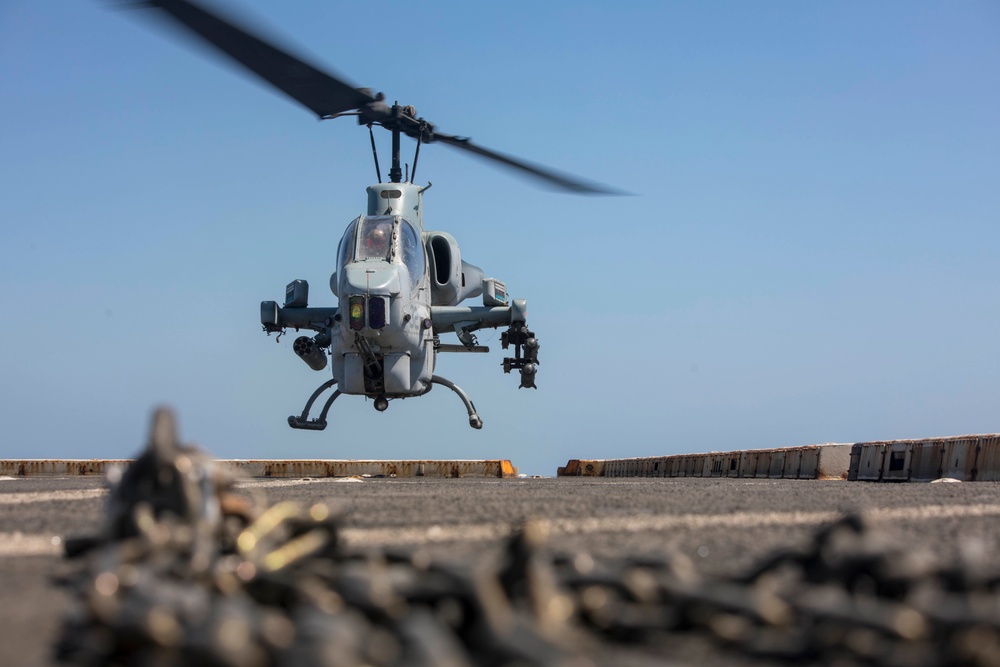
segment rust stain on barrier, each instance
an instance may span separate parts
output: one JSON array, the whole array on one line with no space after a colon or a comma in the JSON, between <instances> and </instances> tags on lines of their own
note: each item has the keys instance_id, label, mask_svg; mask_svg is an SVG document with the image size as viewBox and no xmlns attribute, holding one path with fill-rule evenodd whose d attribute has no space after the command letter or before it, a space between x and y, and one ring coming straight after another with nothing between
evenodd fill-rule
<instances>
[{"instance_id":1,"label":"rust stain on barrier","mask_svg":"<svg viewBox=\"0 0 1000 667\"><path fill-rule=\"evenodd\" d=\"M282 478L371 476L376 477L425 477L448 478L475 477L508 478L517 477L517 469L508 459L495 460L399 460L395 461L361 460L295 460L285 461L263 460L237 460L221 461L253 476Z\"/></svg>"},{"instance_id":2,"label":"rust stain on barrier","mask_svg":"<svg viewBox=\"0 0 1000 667\"><path fill-rule=\"evenodd\" d=\"M996 481L1000 480L1000 435L990 435L981 437L979 446L980 448L976 466L976 479L983 481Z\"/></svg>"},{"instance_id":3,"label":"rust stain on barrier","mask_svg":"<svg viewBox=\"0 0 1000 667\"><path fill-rule=\"evenodd\" d=\"M328 477L425 477L448 478L476 477L505 478L517 477L518 470L508 459L496 460L419 460L391 461L341 460L218 460L217 463L236 469L240 473L253 477L277 478ZM0 476L14 477L103 475L113 466L127 467L132 461L128 459L114 460L91 459L87 460L37 460L0 460Z\"/></svg>"},{"instance_id":4,"label":"rust stain on barrier","mask_svg":"<svg viewBox=\"0 0 1000 667\"><path fill-rule=\"evenodd\" d=\"M249 461L227 461L226 463L240 469L252 472L255 467L260 466L264 472L256 476L281 478L312 477L346 477L357 476L390 477L442 477L449 478L472 477L491 477L500 478L516 476L516 469L507 461L444 461L424 460L402 461L337 461L315 460L287 461Z\"/></svg>"},{"instance_id":5,"label":"rust stain on barrier","mask_svg":"<svg viewBox=\"0 0 1000 667\"><path fill-rule=\"evenodd\" d=\"M0 460L0 476L20 477L37 476L73 476L104 475L111 467L128 465L132 460L83 459L79 460L37 459L30 460Z\"/></svg>"},{"instance_id":6,"label":"rust stain on barrier","mask_svg":"<svg viewBox=\"0 0 1000 667\"><path fill-rule=\"evenodd\" d=\"M604 468L604 460L586 460L572 459L568 461L566 466L560 467L557 471L557 476L603 476Z\"/></svg>"}]
</instances>

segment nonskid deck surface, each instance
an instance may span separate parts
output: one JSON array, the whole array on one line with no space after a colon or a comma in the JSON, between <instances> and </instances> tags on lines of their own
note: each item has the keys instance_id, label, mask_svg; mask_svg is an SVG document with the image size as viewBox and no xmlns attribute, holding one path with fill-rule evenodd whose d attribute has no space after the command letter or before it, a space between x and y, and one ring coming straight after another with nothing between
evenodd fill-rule
<instances>
[{"instance_id":1,"label":"nonskid deck surface","mask_svg":"<svg viewBox=\"0 0 1000 667\"><path fill-rule=\"evenodd\" d=\"M544 554L590 554L596 562L618 570L638 561L665 562L680 556L700 577L733 580L785 549L808 549L820 531L848 514L862 513L870 537L889 548L924 550L943 563L967 564L970 553L996 554L1000 545L1000 486L994 483L956 484L884 484L760 479L456 478L426 477L421 478L337 477L245 479L236 490L266 505L288 500L307 506L321 502L343 513L340 536L349 548L405 553L421 552L430 560L466 569L503 551L505 542L525 519L538 520L548 534ZM51 576L69 566L60 557L65 537L93 533L100 524L107 496L100 476L4 478L0 482L0 588L8 602L0 611L0 665L48 665L67 602L67 593L51 584ZM679 665L699 662L754 665L771 663L749 654L724 652L701 634L672 638L670 657Z\"/></svg>"}]
</instances>

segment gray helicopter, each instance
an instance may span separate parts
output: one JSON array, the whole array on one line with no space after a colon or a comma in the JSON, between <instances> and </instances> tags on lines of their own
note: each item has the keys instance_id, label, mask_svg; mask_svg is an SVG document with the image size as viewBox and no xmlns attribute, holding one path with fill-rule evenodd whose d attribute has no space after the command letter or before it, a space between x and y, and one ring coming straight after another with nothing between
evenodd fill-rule
<instances>
[{"instance_id":1,"label":"gray helicopter","mask_svg":"<svg viewBox=\"0 0 1000 667\"><path fill-rule=\"evenodd\" d=\"M319 386L308 399L301 414L287 418L292 429L324 430L332 404L341 394L368 396L378 411L386 410L390 400L421 396L437 384L453 390L465 404L471 427L479 429L483 424L469 396L453 382L434 374L437 355L443 353L484 353L490 350L477 344L475 330L507 327L500 338L503 349L513 348L513 356L502 359L503 372L519 371L521 388L536 388L539 342L527 325L527 301L509 298L505 284L462 259L459 246L450 233L424 230L422 197L431 184L421 187L414 182L421 145L439 142L464 150L561 190L581 194L612 194L616 192L477 146L467 138L441 133L409 106L388 105L383 94L350 85L255 34L215 9L187 0L151 0L138 5L158 9L158 13L318 115L321 120L352 116L369 130L378 183L367 188L367 211L349 224L338 246L336 269L328 284L338 299L338 307L310 307L308 282L296 279L287 285L284 302L262 301L260 317L265 333L282 335L290 328L316 332L294 340L293 351L314 371L332 370L332 378ZM386 183L382 182L373 129L377 126L391 131L391 165ZM400 156L401 134L417 140L412 167L404 177ZM332 389L317 418L308 417L320 395ZM443 333L456 333L457 345L440 341ZM482 305L462 305L466 300L481 297Z\"/></svg>"}]
</instances>

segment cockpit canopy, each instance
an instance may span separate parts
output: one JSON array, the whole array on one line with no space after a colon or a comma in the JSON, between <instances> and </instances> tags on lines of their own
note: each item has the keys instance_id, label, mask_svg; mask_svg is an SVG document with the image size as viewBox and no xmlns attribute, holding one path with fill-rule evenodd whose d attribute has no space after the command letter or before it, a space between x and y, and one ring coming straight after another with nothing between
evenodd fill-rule
<instances>
[{"instance_id":1,"label":"cockpit canopy","mask_svg":"<svg viewBox=\"0 0 1000 667\"><path fill-rule=\"evenodd\" d=\"M425 264L425 255L420 235L410 222L399 216L360 216L347 227L338 248L337 274L348 263L366 261L383 261L406 266L410 277L411 289L416 289L424 274Z\"/></svg>"}]
</instances>

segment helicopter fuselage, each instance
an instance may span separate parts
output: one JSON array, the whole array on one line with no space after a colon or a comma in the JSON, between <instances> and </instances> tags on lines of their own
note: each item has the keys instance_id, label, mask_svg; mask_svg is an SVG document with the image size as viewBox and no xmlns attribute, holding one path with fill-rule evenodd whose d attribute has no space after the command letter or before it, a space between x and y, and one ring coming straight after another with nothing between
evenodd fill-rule
<instances>
[{"instance_id":1,"label":"helicopter fuselage","mask_svg":"<svg viewBox=\"0 0 1000 667\"><path fill-rule=\"evenodd\" d=\"M330 288L339 301L336 308L309 308L307 282L298 279L288 285L283 308L272 301L261 302L261 321L266 332L283 332L287 327L317 331L312 338L301 336L295 341L294 350L313 370L325 370L328 356L333 378L314 393L301 417L289 417L289 423L296 428L322 429L329 406L339 394L363 395L374 399L377 410L385 410L390 399L418 396L427 393L434 383L445 385L457 393L465 403L474 428L482 425L468 396L452 383L433 374L438 352L488 352L487 348L477 345L473 331L485 327L510 326L504 337L504 348L513 341L517 357L504 361L504 370L521 369L522 386L533 387L537 360L537 341L526 327L526 304L522 299L508 303L505 284L486 276L481 269L462 260L457 242L448 233L422 231L422 189L410 183L388 183L369 187L369 211L351 222L342 236L337 253L337 267L330 279ZM335 384L337 388L318 420L305 419L311 406L320 393ZM456 332L460 345L441 344L441 333ZM461 305L464 300L483 295L483 307ZM522 360L521 349L527 343L526 355Z\"/></svg>"},{"instance_id":2,"label":"helicopter fuselage","mask_svg":"<svg viewBox=\"0 0 1000 667\"><path fill-rule=\"evenodd\" d=\"M408 220L398 215L372 215L359 217L349 226L340 243L338 268L331 278L331 288L339 297L338 313L331 331L331 367L341 393L380 396L391 398L418 395L426 392L432 379L434 367L434 335L430 326L431 304L425 254L420 234Z\"/></svg>"}]
</instances>

